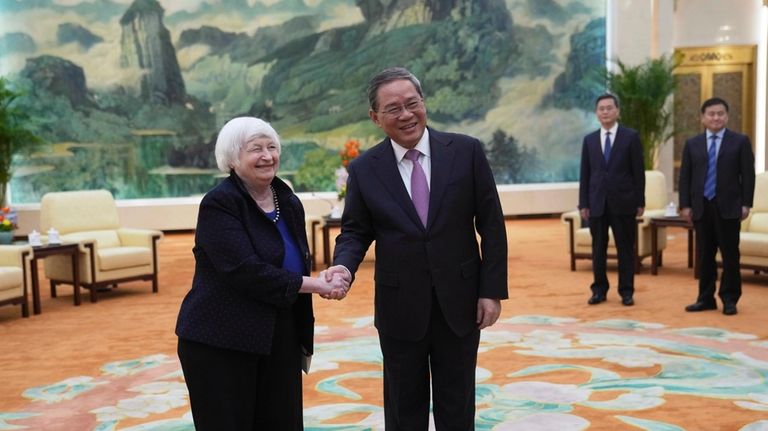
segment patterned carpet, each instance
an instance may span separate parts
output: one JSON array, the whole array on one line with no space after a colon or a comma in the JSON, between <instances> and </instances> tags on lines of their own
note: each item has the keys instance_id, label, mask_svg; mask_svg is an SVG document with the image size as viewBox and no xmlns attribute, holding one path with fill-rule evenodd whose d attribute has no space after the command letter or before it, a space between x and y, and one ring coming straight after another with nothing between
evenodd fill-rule
<instances>
[{"instance_id":1,"label":"patterned carpet","mask_svg":"<svg viewBox=\"0 0 768 431\"><path fill-rule=\"evenodd\" d=\"M522 315L507 319L483 333L477 379L477 430L586 430L595 418L616 420L619 427L656 431L706 429L706 423L690 429L691 423L673 419L658 420L659 413L675 403L684 415L686 400L698 400L737 417L745 424L723 429L768 430L768 343L751 334L737 333L709 327L671 329L662 324L619 319L585 322L572 318ZM176 356L157 354L103 364L98 375L71 377L48 385L29 388L21 395L30 401L24 409L0 414L0 430L33 429L152 430L156 431L193 430L185 385ZM364 388L381 386L381 356L370 318L351 319L345 328L319 328L320 338L306 390L310 401L305 410L306 430L383 430L383 414L379 397Z\"/></svg>"},{"instance_id":2,"label":"patterned carpet","mask_svg":"<svg viewBox=\"0 0 768 431\"><path fill-rule=\"evenodd\" d=\"M476 430L638 430L661 431L688 430L768 430L768 330L764 311L768 303L768 276L745 274L745 292L738 316L728 317L718 312L684 313L681 308L695 295L695 283L684 263L684 237L671 237L663 271L657 278L642 272L637 279L636 307L621 307L612 290L607 303L587 307L589 263L581 263L576 272L569 272L564 251L553 262L553 250L565 250L559 220L546 219L510 221L510 295L499 323L483 332L477 373ZM171 235L162 243L161 293L152 296L144 283L130 283L104 295L98 303L73 307L65 291L56 298L44 298L42 315L19 319L17 306L0 309L0 430L193 430L186 389L177 359L172 329L180 299L186 291L191 273L191 234ZM371 263L365 263L350 297L340 302L317 301L316 353L304 386L306 430L383 430L381 355L371 316ZM542 233L547 240L533 251L525 242L541 242Z\"/></svg>"}]
</instances>

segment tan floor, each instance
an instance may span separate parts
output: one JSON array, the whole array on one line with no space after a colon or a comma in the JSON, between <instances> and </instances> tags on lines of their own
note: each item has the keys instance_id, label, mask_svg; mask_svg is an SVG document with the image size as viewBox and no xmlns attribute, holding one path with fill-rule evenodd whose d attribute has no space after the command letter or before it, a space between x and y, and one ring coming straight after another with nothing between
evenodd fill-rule
<instances>
[{"instance_id":1,"label":"tan floor","mask_svg":"<svg viewBox=\"0 0 768 431\"><path fill-rule=\"evenodd\" d=\"M73 307L71 287L59 287L59 298L51 298L47 288L43 289L42 313L23 320L18 307L0 306L0 413L20 409L29 402L20 395L23 390L34 386L50 384L77 375L97 375L100 366L110 361L123 360L156 353L175 355L176 338L173 331L179 304L189 287L193 269L191 233L170 233L160 244L160 293L152 294L148 283L138 282L121 285L119 289L102 295L96 305L85 300L81 307ZM536 314L577 318L586 321L615 318L662 323L672 328L715 327L757 335L761 339L768 337L768 275L743 272L744 291L737 316L724 316L721 312L685 313L683 307L696 298L696 282L686 264L685 231L670 229L669 247L664 256L665 265L658 276L650 275L647 260L641 273L636 278L636 307L622 307L615 290L616 277L615 264L609 263L609 276L613 285L606 303L587 307L591 270L589 261L579 261L576 272L570 272L564 227L557 218L515 220L507 222L509 242L509 300L503 303L503 317ZM362 312L372 313L372 263L364 263L350 297L341 302L316 300L317 325L338 326L349 325L341 319L348 315L359 316ZM686 401L683 397L664 407L662 415L674 416ZM494 354L487 360L505 362L504 355ZM718 417L728 412L708 411L705 416ZM378 395L378 386L361 389ZM316 377L309 375L308 384L313 384ZM480 364L491 369L498 364ZM564 382L574 376L564 375Z\"/></svg>"}]
</instances>

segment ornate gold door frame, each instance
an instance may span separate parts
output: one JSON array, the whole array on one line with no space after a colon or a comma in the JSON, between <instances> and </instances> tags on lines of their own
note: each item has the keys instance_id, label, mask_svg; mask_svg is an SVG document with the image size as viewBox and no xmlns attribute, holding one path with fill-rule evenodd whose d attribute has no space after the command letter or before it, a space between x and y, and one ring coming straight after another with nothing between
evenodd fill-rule
<instances>
[{"instance_id":1,"label":"ornate gold door frame","mask_svg":"<svg viewBox=\"0 0 768 431\"><path fill-rule=\"evenodd\" d=\"M728 128L749 136L754 146L756 133L755 128L755 82L757 46L749 46L723 46L679 48L674 51L681 57L681 63L675 70L677 85L674 97L674 177L676 190L683 147L686 139L703 131L700 119L700 107L703 101L711 97L720 97L729 103L729 117Z\"/></svg>"}]
</instances>

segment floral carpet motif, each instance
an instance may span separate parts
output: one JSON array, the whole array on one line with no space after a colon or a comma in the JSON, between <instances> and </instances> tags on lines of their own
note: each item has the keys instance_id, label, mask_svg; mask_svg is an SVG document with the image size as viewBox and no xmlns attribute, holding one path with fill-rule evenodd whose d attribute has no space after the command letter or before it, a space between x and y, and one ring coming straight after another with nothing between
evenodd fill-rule
<instances>
[{"instance_id":1,"label":"floral carpet motif","mask_svg":"<svg viewBox=\"0 0 768 431\"><path fill-rule=\"evenodd\" d=\"M660 324L626 320L581 321L571 318L540 316L515 316L483 331L477 373L476 430L566 431L586 429L607 418L619 425L614 428L654 431L698 430L676 420L675 414L659 415L674 399L683 397L727 410L744 419L738 431L768 430L768 342L749 334L731 332L712 327L668 328ZM36 429L162 431L194 430L186 390L177 357L159 354L105 364L97 376L76 376L45 386L29 388L21 395L31 401L26 408L12 412L0 412L0 430ZM348 326L341 328L317 327L316 351L309 376L305 377L305 430L359 431L383 429L383 411L380 401L382 357L371 318L350 319Z\"/></svg>"}]
</instances>

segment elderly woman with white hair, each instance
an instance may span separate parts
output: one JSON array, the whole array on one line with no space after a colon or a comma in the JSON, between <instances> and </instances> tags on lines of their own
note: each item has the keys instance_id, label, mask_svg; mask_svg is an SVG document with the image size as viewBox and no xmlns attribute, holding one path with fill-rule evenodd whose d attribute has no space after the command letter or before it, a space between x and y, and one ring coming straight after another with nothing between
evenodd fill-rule
<instances>
[{"instance_id":1,"label":"elderly woman with white hair","mask_svg":"<svg viewBox=\"0 0 768 431\"><path fill-rule=\"evenodd\" d=\"M268 123L254 117L240 117L231 120L220 130L214 151L219 169L230 175L204 196L200 205L193 251L196 263L192 286L182 303L177 322L178 352L189 393L194 424L197 430L303 430L301 370L312 353L314 321L311 294L316 293L326 298L342 299L349 286L339 278L327 283L324 278L309 278L310 266L303 205L287 184L276 176L281 148L278 135Z\"/></svg>"}]
</instances>

